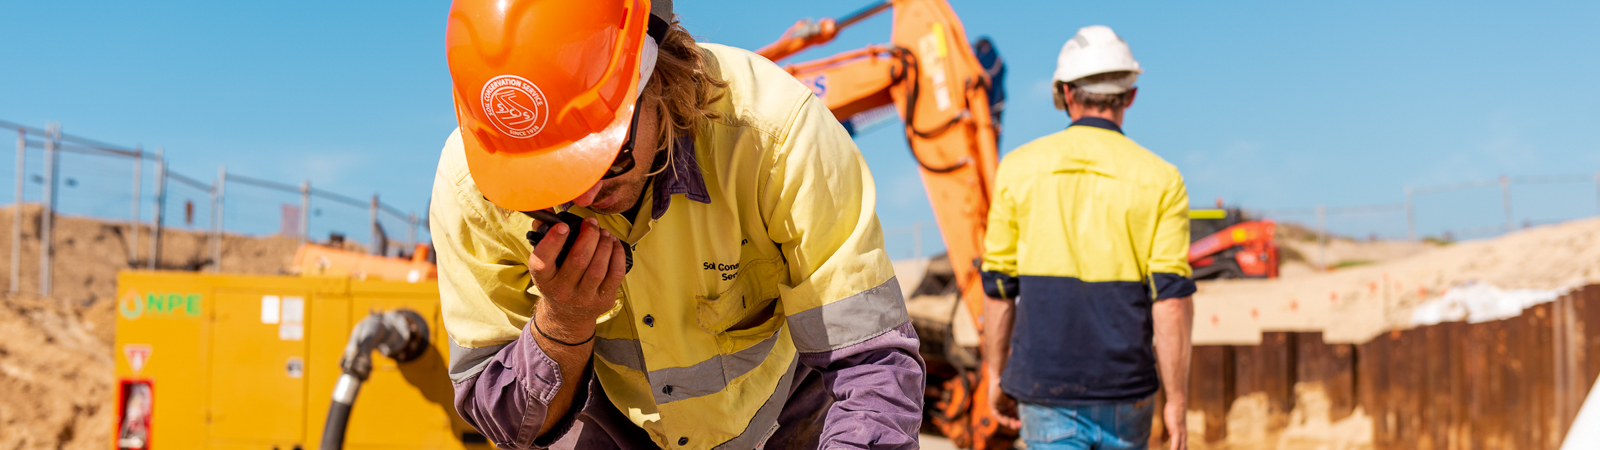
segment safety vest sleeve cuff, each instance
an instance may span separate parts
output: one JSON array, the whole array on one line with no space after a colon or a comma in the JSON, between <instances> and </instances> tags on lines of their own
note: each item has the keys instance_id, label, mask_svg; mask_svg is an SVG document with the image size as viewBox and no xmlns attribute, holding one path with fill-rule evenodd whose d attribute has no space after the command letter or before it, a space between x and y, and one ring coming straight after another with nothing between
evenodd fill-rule
<instances>
[{"instance_id":1,"label":"safety vest sleeve cuff","mask_svg":"<svg viewBox=\"0 0 1600 450\"><path fill-rule=\"evenodd\" d=\"M501 349L505 348L509 344L503 344L472 348L467 348L456 343L454 339L447 336L449 357L448 375L453 383L459 383L467 381L482 372Z\"/></svg>"},{"instance_id":2,"label":"safety vest sleeve cuff","mask_svg":"<svg viewBox=\"0 0 1600 450\"><path fill-rule=\"evenodd\" d=\"M1008 300L1016 298L1019 292L1019 282L1017 277L998 271L983 271L981 276L985 293L989 298L1004 299Z\"/></svg>"},{"instance_id":3,"label":"safety vest sleeve cuff","mask_svg":"<svg viewBox=\"0 0 1600 450\"><path fill-rule=\"evenodd\" d=\"M902 293L896 278L892 277L884 283L846 298L790 315L787 319L797 351L801 353L812 353L832 351L874 338L909 320Z\"/></svg>"},{"instance_id":4,"label":"safety vest sleeve cuff","mask_svg":"<svg viewBox=\"0 0 1600 450\"><path fill-rule=\"evenodd\" d=\"M1171 273L1158 273L1153 273L1153 283L1155 287L1157 300L1187 297L1193 295L1197 290L1195 282L1188 277Z\"/></svg>"}]
</instances>

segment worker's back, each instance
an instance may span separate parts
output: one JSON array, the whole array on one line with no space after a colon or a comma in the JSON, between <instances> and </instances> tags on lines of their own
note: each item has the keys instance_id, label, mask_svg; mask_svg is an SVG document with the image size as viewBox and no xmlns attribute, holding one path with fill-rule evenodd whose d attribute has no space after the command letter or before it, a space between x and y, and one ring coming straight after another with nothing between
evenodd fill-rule
<instances>
[{"instance_id":1,"label":"worker's back","mask_svg":"<svg viewBox=\"0 0 1600 450\"><path fill-rule=\"evenodd\" d=\"M1159 385L1152 345L1151 305L1158 292L1192 290L1186 258L1188 245L1187 196L1181 175L1173 166L1126 137L1107 119L1088 119L1060 132L1036 140L1008 154L999 167L984 266L986 287L994 296L1019 298L1011 356L1002 379L1007 391L1022 401L1048 405L1143 398L1155 392Z\"/></svg>"}]
</instances>

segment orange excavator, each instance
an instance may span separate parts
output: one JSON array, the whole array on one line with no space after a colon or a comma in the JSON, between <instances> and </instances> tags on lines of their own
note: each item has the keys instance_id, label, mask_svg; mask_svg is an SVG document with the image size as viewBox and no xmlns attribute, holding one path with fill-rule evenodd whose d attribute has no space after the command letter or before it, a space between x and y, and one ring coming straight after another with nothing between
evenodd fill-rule
<instances>
[{"instance_id":1,"label":"orange excavator","mask_svg":"<svg viewBox=\"0 0 1600 450\"><path fill-rule=\"evenodd\" d=\"M1276 225L1274 221L1249 219L1239 208L1222 208L1219 200L1219 209L1195 209L1190 211L1191 223L1191 244L1188 259L1193 269L1193 278L1197 280L1220 278L1277 278L1279 270L1279 253L1274 239Z\"/></svg>"},{"instance_id":2,"label":"orange excavator","mask_svg":"<svg viewBox=\"0 0 1600 450\"><path fill-rule=\"evenodd\" d=\"M955 321L975 322L970 324L950 323L952 327L981 331L981 324L971 319L981 317L984 294L979 276L979 263L998 159L999 112L1003 107L1003 66L991 42L984 38L971 45L958 17L945 0L881 0L839 19L802 20L757 53L777 62L802 51L832 41L840 31L878 13L893 10L893 27L890 43L848 51L818 60L787 65L785 69L814 90L852 134L871 124L898 115L930 200L947 249L950 290L955 292L965 314L955 314ZM1010 448L1016 431L1002 429L986 405L989 393L978 358L942 358L935 354L929 360L927 421L962 448L989 449ZM977 348L951 349L955 352L976 356ZM921 331L927 356L929 333ZM945 341L939 348L957 345Z\"/></svg>"}]
</instances>

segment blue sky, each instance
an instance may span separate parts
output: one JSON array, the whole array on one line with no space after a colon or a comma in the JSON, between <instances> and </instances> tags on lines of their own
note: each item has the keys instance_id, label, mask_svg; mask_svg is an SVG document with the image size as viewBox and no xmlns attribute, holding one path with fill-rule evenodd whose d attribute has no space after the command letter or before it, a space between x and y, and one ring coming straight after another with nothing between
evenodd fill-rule
<instances>
[{"instance_id":1,"label":"blue sky","mask_svg":"<svg viewBox=\"0 0 1600 450\"><path fill-rule=\"evenodd\" d=\"M970 37L991 36L1010 66L1003 151L1062 128L1067 120L1049 104L1049 78L1059 46L1080 26L1110 25L1129 42L1146 71L1125 128L1130 136L1183 170L1195 206L1211 205L1219 197L1244 207L1280 211L1282 219L1311 221L1291 208L1400 203L1404 188L1512 175L1594 174L1600 164L1600 95L1600 29L1592 25L1600 6L1583 3L1424 2L1160 2L989 2L952 0ZM374 193L401 210L423 211L440 145L454 125L442 36L447 2L7 2L0 44L0 119L36 126L59 121L68 133L118 144L165 148L174 170L209 181L223 163L234 173L293 183L308 179L316 187L364 199ZM865 0L788 2L679 2L677 9L689 30L704 40L753 49L769 42L798 18L841 16L866 4ZM932 214L898 128L888 125L857 138L879 184L880 217L888 230L931 222ZM1498 189L1492 187L1418 197L1418 229L1425 235L1452 229L1461 235L1505 222ZM63 169L80 183L62 191L68 213L128 215L127 164L79 157ZM1596 185L1513 186L1514 221L1540 223L1596 214ZM230 184L227 228L258 232L276 230L278 205L297 199ZM1356 236L1404 237L1404 215L1392 212L1330 216L1330 228ZM847 29L835 44L791 58L797 62L889 39L889 13ZM336 230L364 236L365 211L327 205L313 220L314 235ZM891 252L910 254L909 234L890 235ZM178 194L204 206L203 192ZM935 251L938 239L924 236L925 251ZM0 179L9 197L11 173Z\"/></svg>"}]
</instances>

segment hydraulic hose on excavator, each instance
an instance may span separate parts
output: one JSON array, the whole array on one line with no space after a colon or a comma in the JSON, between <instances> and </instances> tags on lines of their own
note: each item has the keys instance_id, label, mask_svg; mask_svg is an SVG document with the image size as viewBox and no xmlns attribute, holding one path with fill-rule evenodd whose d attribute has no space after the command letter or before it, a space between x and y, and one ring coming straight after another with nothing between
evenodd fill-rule
<instances>
[{"instance_id":1,"label":"hydraulic hose on excavator","mask_svg":"<svg viewBox=\"0 0 1600 450\"><path fill-rule=\"evenodd\" d=\"M337 450L343 447L346 428L361 384L367 380L372 371L372 354L374 350L400 363L409 362L423 355L429 343L429 331L425 321L421 315L409 309L403 308L380 313L373 312L356 325L352 331L340 361L343 372L334 389L320 447L326 450Z\"/></svg>"}]
</instances>

